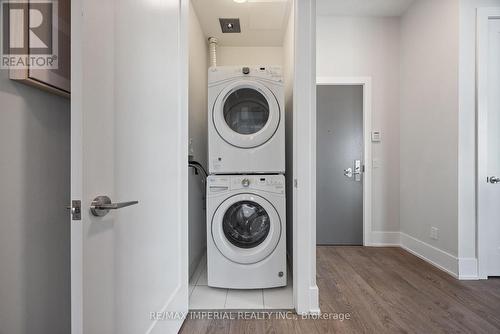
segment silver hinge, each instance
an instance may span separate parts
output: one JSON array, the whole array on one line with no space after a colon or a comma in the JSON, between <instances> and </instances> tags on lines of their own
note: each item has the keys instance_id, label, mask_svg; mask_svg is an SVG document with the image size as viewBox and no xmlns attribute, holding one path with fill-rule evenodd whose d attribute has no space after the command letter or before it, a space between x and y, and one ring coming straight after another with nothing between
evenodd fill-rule
<instances>
[{"instance_id":1,"label":"silver hinge","mask_svg":"<svg viewBox=\"0 0 500 334\"><path fill-rule=\"evenodd\" d=\"M298 188L298 180L296 179L294 179L294 187L297 188Z\"/></svg>"},{"instance_id":2,"label":"silver hinge","mask_svg":"<svg viewBox=\"0 0 500 334\"><path fill-rule=\"evenodd\" d=\"M67 206L67 209L69 209L72 217L72 220L77 220L77 221L81 220L81 201L79 200L72 200L72 204L71 206Z\"/></svg>"}]
</instances>

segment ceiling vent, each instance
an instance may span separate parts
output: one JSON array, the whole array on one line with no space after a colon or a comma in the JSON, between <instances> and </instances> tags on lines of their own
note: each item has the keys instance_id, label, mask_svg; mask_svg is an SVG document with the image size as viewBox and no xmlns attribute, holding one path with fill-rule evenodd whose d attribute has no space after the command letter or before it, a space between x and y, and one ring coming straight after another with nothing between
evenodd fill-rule
<instances>
[{"instance_id":1,"label":"ceiling vent","mask_svg":"<svg viewBox=\"0 0 500 334\"><path fill-rule=\"evenodd\" d=\"M241 33L240 24L239 18L219 18L220 25L221 27L222 33Z\"/></svg>"}]
</instances>

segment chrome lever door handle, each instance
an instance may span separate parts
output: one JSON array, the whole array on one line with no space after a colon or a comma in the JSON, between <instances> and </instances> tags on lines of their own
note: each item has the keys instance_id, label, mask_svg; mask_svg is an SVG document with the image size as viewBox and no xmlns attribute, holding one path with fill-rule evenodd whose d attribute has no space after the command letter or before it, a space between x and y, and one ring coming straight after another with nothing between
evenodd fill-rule
<instances>
[{"instance_id":1,"label":"chrome lever door handle","mask_svg":"<svg viewBox=\"0 0 500 334\"><path fill-rule=\"evenodd\" d=\"M120 209L121 208L133 205L138 204L138 201L130 201L128 202L114 203L108 204L104 204L96 205L95 207L99 209L106 210Z\"/></svg>"},{"instance_id":2,"label":"chrome lever door handle","mask_svg":"<svg viewBox=\"0 0 500 334\"><path fill-rule=\"evenodd\" d=\"M94 216L101 217L105 216L110 210L114 210L118 209L137 204L140 202L136 201L132 201L116 203L112 203L111 199L107 196L103 195L104 196L99 196L94 199L91 204L90 208L91 212Z\"/></svg>"},{"instance_id":3,"label":"chrome lever door handle","mask_svg":"<svg viewBox=\"0 0 500 334\"><path fill-rule=\"evenodd\" d=\"M500 179L499 177L491 176L490 178L489 176L487 181L492 184L495 184L500 183Z\"/></svg>"}]
</instances>

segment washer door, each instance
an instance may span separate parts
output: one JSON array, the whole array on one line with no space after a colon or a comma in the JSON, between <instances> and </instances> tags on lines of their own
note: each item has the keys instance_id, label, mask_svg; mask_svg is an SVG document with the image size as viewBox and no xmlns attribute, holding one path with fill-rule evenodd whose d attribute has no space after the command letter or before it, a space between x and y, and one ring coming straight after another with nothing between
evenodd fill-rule
<instances>
[{"instance_id":1,"label":"washer door","mask_svg":"<svg viewBox=\"0 0 500 334\"><path fill-rule=\"evenodd\" d=\"M261 261L270 255L276 247L279 241L281 234L281 222L278 214L276 210L269 201L257 195L249 194L239 194L225 200L217 209L212 219L212 236L217 248L225 257L234 262L242 264L249 264Z\"/></svg>"},{"instance_id":2,"label":"washer door","mask_svg":"<svg viewBox=\"0 0 500 334\"><path fill-rule=\"evenodd\" d=\"M217 98L212 111L214 125L219 135L229 144L240 148L251 148L259 146L267 142L273 136L277 129L280 122L280 111L278 103L275 96L268 88L256 81L242 80L233 83L224 88Z\"/></svg>"}]
</instances>

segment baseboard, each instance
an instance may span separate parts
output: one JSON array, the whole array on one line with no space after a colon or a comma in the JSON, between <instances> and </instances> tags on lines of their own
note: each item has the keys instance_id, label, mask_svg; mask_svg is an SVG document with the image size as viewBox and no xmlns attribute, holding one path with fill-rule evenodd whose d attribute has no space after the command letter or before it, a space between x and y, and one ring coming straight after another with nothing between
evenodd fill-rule
<instances>
[{"instance_id":1,"label":"baseboard","mask_svg":"<svg viewBox=\"0 0 500 334\"><path fill-rule=\"evenodd\" d=\"M304 291L306 293L301 296L296 296L295 294L298 289L297 283L298 282L294 281L294 304L295 310L298 314L303 315L316 314L320 314L319 301L319 290L317 286L318 285L310 286Z\"/></svg>"},{"instance_id":2,"label":"baseboard","mask_svg":"<svg viewBox=\"0 0 500 334\"><path fill-rule=\"evenodd\" d=\"M458 270L459 266L458 258L429 244L401 232L400 234L401 242L401 247L409 252L451 275L456 278L459 278Z\"/></svg>"},{"instance_id":3,"label":"baseboard","mask_svg":"<svg viewBox=\"0 0 500 334\"><path fill-rule=\"evenodd\" d=\"M371 234L371 243L366 246L377 247L399 247L401 243L400 240L400 232L391 232L377 231L373 231Z\"/></svg>"},{"instance_id":4,"label":"baseboard","mask_svg":"<svg viewBox=\"0 0 500 334\"><path fill-rule=\"evenodd\" d=\"M400 247L431 264L436 267L461 280L479 280L477 258L459 258L402 232L373 231L371 234L371 243L365 246L378 247Z\"/></svg>"},{"instance_id":5,"label":"baseboard","mask_svg":"<svg viewBox=\"0 0 500 334\"><path fill-rule=\"evenodd\" d=\"M458 261L459 275L458 275L460 280L478 280L479 278L478 267L478 262L476 258L459 258Z\"/></svg>"},{"instance_id":6,"label":"baseboard","mask_svg":"<svg viewBox=\"0 0 500 334\"><path fill-rule=\"evenodd\" d=\"M178 333L184 321L182 318L165 319L161 318L168 313L172 313L176 312L180 316L187 316L189 310L185 309L181 309L180 306L184 306L188 298L187 294L188 290L186 284L179 284L165 302L163 306L160 310L151 310L151 312L157 312L160 314L157 319L152 320L150 325L145 332L147 334L174 333Z\"/></svg>"},{"instance_id":7,"label":"baseboard","mask_svg":"<svg viewBox=\"0 0 500 334\"><path fill-rule=\"evenodd\" d=\"M315 286L310 287L310 309L309 313L312 314L319 314L321 313L319 305L319 290L317 285L313 285Z\"/></svg>"}]
</instances>

